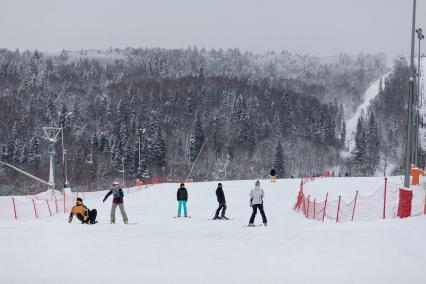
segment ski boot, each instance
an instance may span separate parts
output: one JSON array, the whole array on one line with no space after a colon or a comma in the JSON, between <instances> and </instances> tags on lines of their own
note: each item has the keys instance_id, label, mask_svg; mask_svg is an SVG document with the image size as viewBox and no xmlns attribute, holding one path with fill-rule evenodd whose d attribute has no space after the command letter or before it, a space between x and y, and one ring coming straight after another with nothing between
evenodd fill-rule
<instances>
[{"instance_id":1,"label":"ski boot","mask_svg":"<svg viewBox=\"0 0 426 284\"><path fill-rule=\"evenodd\" d=\"M263 226L267 226L267 225L266 221L264 224L263 222Z\"/></svg>"},{"instance_id":2,"label":"ski boot","mask_svg":"<svg viewBox=\"0 0 426 284\"><path fill-rule=\"evenodd\" d=\"M124 222L123 220L124 224L128 224L128 220L124 220Z\"/></svg>"},{"instance_id":3,"label":"ski boot","mask_svg":"<svg viewBox=\"0 0 426 284\"><path fill-rule=\"evenodd\" d=\"M255 227L255 224L254 223L250 223L249 222L248 227Z\"/></svg>"},{"instance_id":4,"label":"ski boot","mask_svg":"<svg viewBox=\"0 0 426 284\"><path fill-rule=\"evenodd\" d=\"M111 224L115 224L115 220L111 220L110 223Z\"/></svg>"},{"instance_id":5,"label":"ski boot","mask_svg":"<svg viewBox=\"0 0 426 284\"><path fill-rule=\"evenodd\" d=\"M225 216L221 216L221 218L219 219L225 220L229 220L229 218Z\"/></svg>"},{"instance_id":6,"label":"ski boot","mask_svg":"<svg viewBox=\"0 0 426 284\"><path fill-rule=\"evenodd\" d=\"M214 216L213 220L217 220L220 219L218 216Z\"/></svg>"}]
</instances>

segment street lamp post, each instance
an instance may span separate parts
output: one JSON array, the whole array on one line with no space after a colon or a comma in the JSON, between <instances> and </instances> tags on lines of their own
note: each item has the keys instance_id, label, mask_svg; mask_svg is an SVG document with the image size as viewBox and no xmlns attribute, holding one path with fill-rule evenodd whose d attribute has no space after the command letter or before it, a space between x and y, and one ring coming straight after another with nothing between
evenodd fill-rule
<instances>
[{"instance_id":1,"label":"street lamp post","mask_svg":"<svg viewBox=\"0 0 426 284\"><path fill-rule=\"evenodd\" d=\"M416 128L415 135L415 140L414 159L414 163L417 167L418 165L418 158L419 136L419 112L420 90L420 77L423 75L420 68L421 48L421 42L424 38L424 36L421 28L417 28L416 31L418 39L418 58L417 79L417 85L416 100L415 104L416 108L415 130Z\"/></svg>"},{"instance_id":2,"label":"street lamp post","mask_svg":"<svg viewBox=\"0 0 426 284\"><path fill-rule=\"evenodd\" d=\"M64 188L68 188L69 182L68 184L67 173L67 164L65 156L66 156L66 151L64 147L64 123L68 116L69 116L74 112L69 112L64 118L62 122L61 120L61 140L62 148L63 166L63 172L64 184Z\"/></svg>"},{"instance_id":3,"label":"street lamp post","mask_svg":"<svg viewBox=\"0 0 426 284\"><path fill-rule=\"evenodd\" d=\"M411 48L410 69L409 91L408 104L408 116L407 125L408 123L407 132L406 151L405 164L405 168L404 187L409 188L410 184L410 168L412 152L412 132L413 128L412 124L413 120L412 109L413 109L414 85L415 72L414 67L414 55L415 33L415 28L416 6L416 0L413 0L412 30Z\"/></svg>"}]
</instances>

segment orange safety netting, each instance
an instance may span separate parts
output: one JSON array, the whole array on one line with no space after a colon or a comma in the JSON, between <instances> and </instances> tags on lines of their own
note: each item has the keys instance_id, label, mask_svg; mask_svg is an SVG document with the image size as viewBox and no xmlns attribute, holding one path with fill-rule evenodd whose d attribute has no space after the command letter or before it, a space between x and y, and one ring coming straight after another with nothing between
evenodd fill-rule
<instances>
[{"instance_id":1,"label":"orange safety netting","mask_svg":"<svg viewBox=\"0 0 426 284\"><path fill-rule=\"evenodd\" d=\"M361 221L365 222L389 218L414 216L426 214L426 194L423 188L418 187L413 190L407 190L401 189L399 185L388 182L385 177L384 185L379 188L371 194L364 196L356 192L355 196L350 202L346 202L341 196L336 200L328 200L328 192L323 201L319 201L303 194L303 183L308 179L302 179L294 210L304 214L306 218L320 221L329 220L337 222Z\"/></svg>"}]
</instances>

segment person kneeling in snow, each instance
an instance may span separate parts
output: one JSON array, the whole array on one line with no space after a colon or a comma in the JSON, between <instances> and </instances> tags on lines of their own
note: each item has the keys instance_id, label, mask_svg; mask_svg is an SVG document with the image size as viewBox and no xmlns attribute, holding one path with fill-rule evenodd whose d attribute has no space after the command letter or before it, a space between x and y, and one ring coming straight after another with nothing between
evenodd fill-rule
<instances>
[{"instance_id":1,"label":"person kneeling in snow","mask_svg":"<svg viewBox=\"0 0 426 284\"><path fill-rule=\"evenodd\" d=\"M123 222L128 225L128 219L125 211L123 202L124 194L122 188L120 187L118 182L114 182L112 185L113 187L106 195L103 200L104 203L108 197L112 194L113 196L113 201L111 209L110 217L111 219L110 220L111 224L115 224L115 213L117 206L120 208L121 216L122 214Z\"/></svg>"},{"instance_id":2,"label":"person kneeling in snow","mask_svg":"<svg viewBox=\"0 0 426 284\"><path fill-rule=\"evenodd\" d=\"M76 215L77 219L81 221L82 224L94 224L96 223L97 211L96 209L89 210L83 203L83 202L82 198L77 198L76 201L76 205L72 207L71 211L69 216L68 223L71 223L74 215Z\"/></svg>"}]
</instances>

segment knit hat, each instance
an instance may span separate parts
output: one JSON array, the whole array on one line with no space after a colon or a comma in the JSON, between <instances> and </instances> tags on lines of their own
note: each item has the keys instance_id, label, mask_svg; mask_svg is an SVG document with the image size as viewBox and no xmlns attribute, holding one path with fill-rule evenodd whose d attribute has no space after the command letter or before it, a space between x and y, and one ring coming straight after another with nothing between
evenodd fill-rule
<instances>
[{"instance_id":1,"label":"knit hat","mask_svg":"<svg viewBox=\"0 0 426 284\"><path fill-rule=\"evenodd\" d=\"M222 187L222 184L220 183L218 183L218 187Z\"/></svg>"},{"instance_id":2,"label":"knit hat","mask_svg":"<svg viewBox=\"0 0 426 284\"><path fill-rule=\"evenodd\" d=\"M180 187L184 187L184 183L182 183L181 182Z\"/></svg>"},{"instance_id":3,"label":"knit hat","mask_svg":"<svg viewBox=\"0 0 426 284\"><path fill-rule=\"evenodd\" d=\"M83 202L82 198L79 197L75 200L78 202Z\"/></svg>"}]
</instances>

